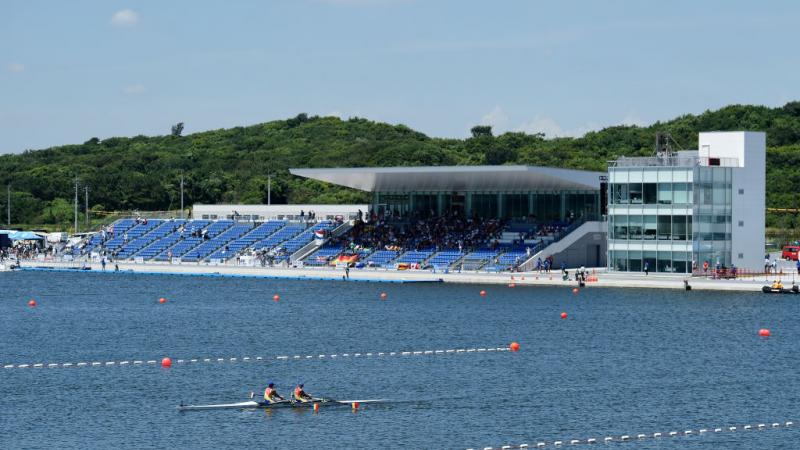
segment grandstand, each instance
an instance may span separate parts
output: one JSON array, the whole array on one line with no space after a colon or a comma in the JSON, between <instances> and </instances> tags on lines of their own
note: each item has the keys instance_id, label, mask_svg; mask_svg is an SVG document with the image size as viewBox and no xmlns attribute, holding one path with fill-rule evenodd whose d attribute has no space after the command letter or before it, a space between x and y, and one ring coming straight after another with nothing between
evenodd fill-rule
<instances>
[{"instance_id":1,"label":"grandstand","mask_svg":"<svg viewBox=\"0 0 800 450\"><path fill-rule=\"evenodd\" d=\"M604 209L600 201L600 173L524 166L426 167L327 169L290 169L296 175L373 192L372 205L199 205L193 220L123 219L81 243L72 254L88 257L103 257L141 262L168 262L172 263L328 266L344 254L348 263L360 268L500 271L529 267L533 257L586 221L596 221ZM582 249L577 254L590 255L590 251ZM598 247L595 242L580 245Z\"/></svg>"}]
</instances>

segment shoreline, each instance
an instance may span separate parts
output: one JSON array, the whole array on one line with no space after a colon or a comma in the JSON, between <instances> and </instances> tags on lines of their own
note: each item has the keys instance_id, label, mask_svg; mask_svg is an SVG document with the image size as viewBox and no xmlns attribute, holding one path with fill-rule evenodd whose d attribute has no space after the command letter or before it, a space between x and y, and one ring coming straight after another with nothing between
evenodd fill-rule
<instances>
[{"instance_id":1,"label":"shoreline","mask_svg":"<svg viewBox=\"0 0 800 450\"><path fill-rule=\"evenodd\" d=\"M513 283L515 287L540 286L577 287L577 281L561 281L560 272L541 274L536 272L494 273L469 272L457 273L453 272L447 273L413 270L405 271L374 269L351 269L349 279L344 279L344 270L332 268L289 268L209 265L118 263L121 271L117 273L112 269L103 271L99 263L85 264L91 270L81 270L82 264L37 261L22 264L21 271L64 272L86 272L96 274L110 274L167 275L267 279L393 283L439 283L509 285ZM761 288L775 278L781 278L788 287L796 277L791 274L784 274L767 279L748 279L720 280L674 275L652 274L608 273L602 270L597 272L597 281L587 282L585 288L598 287L684 290L684 280L688 280L693 290L761 292Z\"/></svg>"}]
</instances>

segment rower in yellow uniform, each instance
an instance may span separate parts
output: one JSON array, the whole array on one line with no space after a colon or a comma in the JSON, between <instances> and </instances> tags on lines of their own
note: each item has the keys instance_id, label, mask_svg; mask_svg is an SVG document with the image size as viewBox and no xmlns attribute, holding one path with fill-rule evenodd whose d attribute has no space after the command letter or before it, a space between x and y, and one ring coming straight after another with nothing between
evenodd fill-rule
<instances>
[{"instance_id":1,"label":"rower in yellow uniform","mask_svg":"<svg viewBox=\"0 0 800 450\"><path fill-rule=\"evenodd\" d=\"M292 395L294 400L300 402L308 402L313 400L313 397L308 394L304 391L304 383L299 383L294 390Z\"/></svg>"},{"instance_id":2,"label":"rower in yellow uniform","mask_svg":"<svg viewBox=\"0 0 800 450\"><path fill-rule=\"evenodd\" d=\"M279 400L284 401L285 399L279 395L274 387L274 383L269 383L267 387L264 392L264 400L269 403L275 403Z\"/></svg>"}]
</instances>

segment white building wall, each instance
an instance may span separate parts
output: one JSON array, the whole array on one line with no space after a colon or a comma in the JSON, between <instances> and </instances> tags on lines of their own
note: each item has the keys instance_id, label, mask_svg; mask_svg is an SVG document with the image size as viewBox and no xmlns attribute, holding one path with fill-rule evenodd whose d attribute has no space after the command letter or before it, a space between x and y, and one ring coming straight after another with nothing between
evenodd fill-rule
<instances>
[{"instance_id":1,"label":"white building wall","mask_svg":"<svg viewBox=\"0 0 800 450\"><path fill-rule=\"evenodd\" d=\"M733 263L738 267L756 270L762 267L765 248L765 215L766 137L765 132L706 132L699 135L700 158L736 158L739 164L732 171L732 234L731 255Z\"/></svg>"}]
</instances>

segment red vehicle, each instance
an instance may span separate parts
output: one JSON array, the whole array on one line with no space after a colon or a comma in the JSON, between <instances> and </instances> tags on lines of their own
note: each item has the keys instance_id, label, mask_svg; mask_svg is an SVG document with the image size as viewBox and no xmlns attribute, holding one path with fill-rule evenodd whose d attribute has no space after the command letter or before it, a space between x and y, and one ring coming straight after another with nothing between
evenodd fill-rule
<instances>
[{"instance_id":1,"label":"red vehicle","mask_svg":"<svg viewBox=\"0 0 800 450\"><path fill-rule=\"evenodd\" d=\"M788 245L783 247L781 257L786 260L798 261L798 256L800 252L800 246L792 245Z\"/></svg>"}]
</instances>

